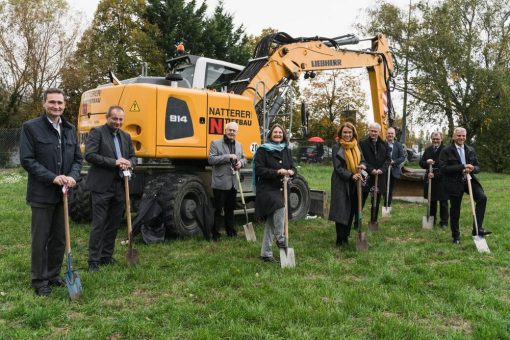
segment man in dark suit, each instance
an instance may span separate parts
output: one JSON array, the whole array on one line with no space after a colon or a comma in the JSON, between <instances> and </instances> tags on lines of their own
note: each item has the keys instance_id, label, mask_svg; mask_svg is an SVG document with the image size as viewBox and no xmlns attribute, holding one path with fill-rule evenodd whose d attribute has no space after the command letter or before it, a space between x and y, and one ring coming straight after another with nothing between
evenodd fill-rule
<instances>
[{"instance_id":1,"label":"man in dark suit","mask_svg":"<svg viewBox=\"0 0 510 340\"><path fill-rule=\"evenodd\" d=\"M491 233L483 228L483 223L486 206L487 198L481 185L478 180L473 174L480 172L480 166L478 162L474 148L465 145L466 135L466 130L461 127L456 127L453 133L453 139L454 143L444 148L439 156L440 170L445 188L450 200L450 222L453 240L453 244L460 244L460 239L459 222L461 205L463 194L468 192L468 187L465 175L469 173L472 177L472 183L473 197L476 204L475 213L478 224L478 235L482 237ZM472 236L476 236L476 230L473 222Z\"/></svg>"},{"instance_id":2,"label":"man in dark suit","mask_svg":"<svg viewBox=\"0 0 510 340\"><path fill-rule=\"evenodd\" d=\"M442 177L439 170L439 156L444 147L442 140L442 132L433 132L431 135L431 139L432 145L431 145L425 149L419 163L422 168L427 170L424 179L424 197L428 199L428 181L432 179L431 190L431 198L430 215L434 217L434 223L436 223L437 207L439 201L440 209L440 227L445 228L448 224L449 215L448 210L448 196L445 190ZM432 172L429 172L429 165L432 165Z\"/></svg>"},{"instance_id":3,"label":"man in dark suit","mask_svg":"<svg viewBox=\"0 0 510 340\"><path fill-rule=\"evenodd\" d=\"M224 213L224 223L227 236L234 237L238 234L234 227L234 211L238 186L235 171L239 171L242 166L246 164L246 159L243 153L241 144L235 140L238 130L238 124L234 122L230 122L226 125L224 136L220 139L212 141L210 147L208 161L212 168L212 181L211 186L213 190L215 213L215 218L212 233L212 239L216 241L220 238L219 227L219 222L221 218L222 209Z\"/></svg>"},{"instance_id":4,"label":"man in dark suit","mask_svg":"<svg viewBox=\"0 0 510 340\"><path fill-rule=\"evenodd\" d=\"M65 107L64 93L61 89L51 88L44 91L43 100L44 114L23 124L20 141L20 163L28 173L28 180L26 200L31 207L32 213L31 236L32 236L31 273L32 285L37 295L46 296L51 293L51 286L66 286L60 275L65 249L64 212L62 196L62 186L74 187L80 175L82 158L74 126L62 118Z\"/></svg>"},{"instance_id":5,"label":"man in dark suit","mask_svg":"<svg viewBox=\"0 0 510 340\"><path fill-rule=\"evenodd\" d=\"M389 127L386 133L386 141L390 149L391 161L391 167L390 182L389 190L384 191L384 194L389 193L387 199L387 206L390 207L392 202L393 193L395 181L401 177L401 169L406 159L406 154L403 147L401 143L395 140L395 130L393 127Z\"/></svg>"},{"instance_id":6,"label":"man in dark suit","mask_svg":"<svg viewBox=\"0 0 510 340\"><path fill-rule=\"evenodd\" d=\"M124 212L125 198L123 179L123 171L128 170L136 164L136 160L130 135L120 129L124 120L125 114L122 108L118 106L113 106L108 109L106 116L107 121L105 125L91 130L85 145L85 159L91 166L87 176L86 185L91 192L93 213L92 228L89 241L89 271L94 272L99 270L99 265L112 264L116 261L112 258L118 228Z\"/></svg>"},{"instance_id":7,"label":"man in dark suit","mask_svg":"<svg viewBox=\"0 0 510 340\"><path fill-rule=\"evenodd\" d=\"M387 143L380 138L381 127L378 123L374 122L368 125L368 137L360 141L360 148L365 159L367 172L370 174L370 178L369 182L365 187L363 194L363 206L364 206L370 190L377 190L375 205L375 210L371 217L372 222L377 220L380 202L381 192L386 190L386 176L390 162L391 162L390 149ZM374 187L375 185L375 175L378 174L378 189Z\"/></svg>"}]
</instances>

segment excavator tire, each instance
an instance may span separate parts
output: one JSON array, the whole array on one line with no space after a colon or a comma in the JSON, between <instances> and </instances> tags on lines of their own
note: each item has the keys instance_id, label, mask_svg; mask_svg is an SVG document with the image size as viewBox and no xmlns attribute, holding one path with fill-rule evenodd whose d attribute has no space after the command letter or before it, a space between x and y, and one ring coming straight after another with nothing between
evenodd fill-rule
<instances>
[{"instance_id":1,"label":"excavator tire","mask_svg":"<svg viewBox=\"0 0 510 340\"><path fill-rule=\"evenodd\" d=\"M81 223L89 223L92 219L92 211L91 194L89 190L85 188L85 177L80 181L79 181L74 189L74 197L69 203L69 214L71 218L74 222Z\"/></svg>"},{"instance_id":2,"label":"excavator tire","mask_svg":"<svg viewBox=\"0 0 510 340\"><path fill-rule=\"evenodd\" d=\"M309 187L305 179L298 175L290 181L289 192L289 199L290 203L289 218L298 220L306 217L310 208L311 200Z\"/></svg>"},{"instance_id":3,"label":"excavator tire","mask_svg":"<svg viewBox=\"0 0 510 340\"><path fill-rule=\"evenodd\" d=\"M202 232L199 225L194 216L194 211L198 208L208 204L208 198L207 193L202 182L198 176L194 175L174 173L168 173L156 177L148 182L144 190L144 197L152 195L156 195L163 214L163 222L165 225L167 237L186 237L201 234Z\"/></svg>"}]
</instances>

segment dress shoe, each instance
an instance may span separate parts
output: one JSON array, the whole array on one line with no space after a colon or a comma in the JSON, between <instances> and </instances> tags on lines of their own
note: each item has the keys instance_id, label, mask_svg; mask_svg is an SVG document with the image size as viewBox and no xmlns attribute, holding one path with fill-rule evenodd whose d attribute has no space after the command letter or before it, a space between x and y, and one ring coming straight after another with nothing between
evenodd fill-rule
<instances>
[{"instance_id":1,"label":"dress shoe","mask_svg":"<svg viewBox=\"0 0 510 340\"><path fill-rule=\"evenodd\" d=\"M460 240L458 239L453 239L453 244L458 245L460 245Z\"/></svg>"},{"instance_id":2,"label":"dress shoe","mask_svg":"<svg viewBox=\"0 0 510 340\"><path fill-rule=\"evenodd\" d=\"M484 237L486 235L492 234L492 232L488 230L482 229L484 228L479 228L478 230L478 234L480 237ZM472 231L472 236L476 236L476 231L474 228Z\"/></svg>"},{"instance_id":3,"label":"dress shoe","mask_svg":"<svg viewBox=\"0 0 510 340\"><path fill-rule=\"evenodd\" d=\"M117 261L112 257L110 258L101 259L100 263L99 264L100 266L105 265L105 266L109 265L113 265L117 264Z\"/></svg>"},{"instance_id":4,"label":"dress shoe","mask_svg":"<svg viewBox=\"0 0 510 340\"><path fill-rule=\"evenodd\" d=\"M49 280L49 286L64 287L66 286L66 284L64 280L60 277L57 277L57 278Z\"/></svg>"},{"instance_id":5,"label":"dress shoe","mask_svg":"<svg viewBox=\"0 0 510 340\"><path fill-rule=\"evenodd\" d=\"M48 286L40 286L42 287L35 288L35 294L39 296L49 296L52 291L50 287Z\"/></svg>"},{"instance_id":6,"label":"dress shoe","mask_svg":"<svg viewBox=\"0 0 510 340\"><path fill-rule=\"evenodd\" d=\"M446 223L441 223L440 225L440 229L441 227L443 229L448 227L448 224Z\"/></svg>"},{"instance_id":7,"label":"dress shoe","mask_svg":"<svg viewBox=\"0 0 510 340\"><path fill-rule=\"evenodd\" d=\"M220 240L221 236L221 234L219 233L213 233L212 236L212 240L216 242Z\"/></svg>"},{"instance_id":8,"label":"dress shoe","mask_svg":"<svg viewBox=\"0 0 510 340\"><path fill-rule=\"evenodd\" d=\"M277 264L280 262L273 257L271 256L261 256L261 260L263 260L265 262L273 263Z\"/></svg>"},{"instance_id":9,"label":"dress shoe","mask_svg":"<svg viewBox=\"0 0 510 340\"><path fill-rule=\"evenodd\" d=\"M89 266L88 271L92 273L94 272L98 272L100 270L99 265L97 262L93 262L89 263Z\"/></svg>"},{"instance_id":10,"label":"dress shoe","mask_svg":"<svg viewBox=\"0 0 510 340\"><path fill-rule=\"evenodd\" d=\"M234 230L232 231L227 232L227 236L230 237L237 237L237 231Z\"/></svg>"}]
</instances>

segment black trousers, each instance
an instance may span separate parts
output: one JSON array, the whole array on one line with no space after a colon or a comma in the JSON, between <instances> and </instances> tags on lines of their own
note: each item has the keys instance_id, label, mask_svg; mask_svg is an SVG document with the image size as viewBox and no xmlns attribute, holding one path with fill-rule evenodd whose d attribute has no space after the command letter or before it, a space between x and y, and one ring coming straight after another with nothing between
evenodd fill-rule
<instances>
[{"instance_id":1,"label":"black trousers","mask_svg":"<svg viewBox=\"0 0 510 340\"><path fill-rule=\"evenodd\" d=\"M32 217L31 234L32 238L31 261L31 279L33 288L37 288L48 285L48 281L59 277L62 265L65 249L64 211L62 202L52 205L40 205L31 203Z\"/></svg>"},{"instance_id":2,"label":"black trousers","mask_svg":"<svg viewBox=\"0 0 510 340\"><path fill-rule=\"evenodd\" d=\"M224 224L227 235L231 236L235 236L237 233L234 227L234 212L237 192L235 188L231 188L233 189L227 190L213 189L214 200L215 216L214 224L212 232L213 237L219 235L221 216L221 212L224 211Z\"/></svg>"},{"instance_id":3,"label":"black trousers","mask_svg":"<svg viewBox=\"0 0 510 340\"><path fill-rule=\"evenodd\" d=\"M119 178L114 181L106 192L102 193L92 192L92 207L93 211L92 228L89 240L89 263L101 263L108 262L112 257L114 250L116 236L124 213L125 205L124 189L122 180Z\"/></svg>"},{"instance_id":4,"label":"black trousers","mask_svg":"<svg viewBox=\"0 0 510 340\"><path fill-rule=\"evenodd\" d=\"M387 193L386 191L383 193L385 201L383 203L384 206L386 206L386 199L388 203L387 204L388 207L391 207L393 195L394 188L395 182L398 180L390 174L387 175L390 176L390 182L389 188L388 197L386 197Z\"/></svg>"},{"instance_id":5,"label":"black trousers","mask_svg":"<svg viewBox=\"0 0 510 340\"><path fill-rule=\"evenodd\" d=\"M371 207L371 217L370 221L372 222L377 221L378 217L379 208L380 206L381 194L380 192L374 197L375 201L374 203ZM362 193L363 204L363 208L364 206L368 196L369 196L370 192L366 191Z\"/></svg>"},{"instance_id":6,"label":"black trousers","mask_svg":"<svg viewBox=\"0 0 510 340\"><path fill-rule=\"evenodd\" d=\"M448 209L448 202L449 201L445 200L443 201L431 201L430 213L431 214L429 215L434 217L434 223L438 222L437 221L436 214L437 216L437 206L439 202L440 214L439 212L440 220L440 225L448 225L449 214Z\"/></svg>"},{"instance_id":7,"label":"black trousers","mask_svg":"<svg viewBox=\"0 0 510 340\"><path fill-rule=\"evenodd\" d=\"M468 187L466 182L464 185L464 192L461 192L459 196L450 196L450 221L452 236L455 240L460 238L459 222L462 198L464 193L468 193ZM485 213L487 198L481 185L477 181L472 181L471 184L472 184L473 196L475 203L475 214L479 229L483 229L483 222ZM473 221L473 230L475 230L475 226Z\"/></svg>"}]
</instances>

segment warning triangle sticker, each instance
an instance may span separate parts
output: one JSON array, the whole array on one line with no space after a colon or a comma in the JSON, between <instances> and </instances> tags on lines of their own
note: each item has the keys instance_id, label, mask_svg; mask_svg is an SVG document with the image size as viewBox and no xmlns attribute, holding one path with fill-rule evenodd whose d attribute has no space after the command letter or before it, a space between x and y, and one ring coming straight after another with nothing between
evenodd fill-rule
<instances>
[{"instance_id":1,"label":"warning triangle sticker","mask_svg":"<svg viewBox=\"0 0 510 340\"><path fill-rule=\"evenodd\" d=\"M129 110L131 112L140 112L140 109L137 103L137 101L134 101Z\"/></svg>"}]
</instances>

